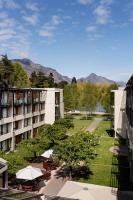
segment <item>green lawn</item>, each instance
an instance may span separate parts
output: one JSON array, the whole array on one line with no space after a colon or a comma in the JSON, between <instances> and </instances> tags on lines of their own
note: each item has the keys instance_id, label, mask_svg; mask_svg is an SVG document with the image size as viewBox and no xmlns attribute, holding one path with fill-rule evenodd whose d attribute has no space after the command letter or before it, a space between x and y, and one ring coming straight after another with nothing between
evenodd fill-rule
<instances>
[{"instance_id":1,"label":"green lawn","mask_svg":"<svg viewBox=\"0 0 133 200\"><path fill-rule=\"evenodd\" d=\"M96 153L97 155L94 160L91 161L90 165L90 169L93 174L87 179L83 179L79 180L81 181L94 184L110 186L112 182L112 173L111 175L112 167L113 167L112 164L113 155L112 154L109 150L110 147L114 145L114 143L117 143L117 141L113 138L108 135L106 131L106 130L110 128L110 122L102 121L98 129L96 130L94 134L100 135L99 144L100 145L96 146ZM117 159L115 159L115 163L117 166L118 162ZM116 178L115 181L116 183ZM116 184L115 182L114 184ZM117 171L117 168L116 169Z\"/></svg>"},{"instance_id":2,"label":"green lawn","mask_svg":"<svg viewBox=\"0 0 133 200\"><path fill-rule=\"evenodd\" d=\"M79 181L93 184L109 186L114 187L118 187L125 190L133 190L133 185L130 183L129 178L129 171L127 158L123 156L115 156L108 150L114 145L119 145L119 141L114 138L109 136L108 132L110 129L110 121L102 121L99 126L99 128L97 128L93 134L95 134L99 136L99 145L97 145L95 150L96 156L93 160L90 161L90 170L91 172L89 176L84 178L80 178L80 180ZM74 123L75 127L69 131L69 134L75 134L77 131L82 130L86 130L86 129L92 121L93 120L81 120L79 116L74 119Z\"/></svg>"},{"instance_id":3,"label":"green lawn","mask_svg":"<svg viewBox=\"0 0 133 200\"><path fill-rule=\"evenodd\" d=\"M74 124L74 128L69 130L68 133L69 134L71 135L76 133L81 130L81 131L85 131L88 126L89 126L92 121L93 120L89 120L81 119L81 117L79 116L75 117L73 120Z\"/></svg>"}]
</instances>

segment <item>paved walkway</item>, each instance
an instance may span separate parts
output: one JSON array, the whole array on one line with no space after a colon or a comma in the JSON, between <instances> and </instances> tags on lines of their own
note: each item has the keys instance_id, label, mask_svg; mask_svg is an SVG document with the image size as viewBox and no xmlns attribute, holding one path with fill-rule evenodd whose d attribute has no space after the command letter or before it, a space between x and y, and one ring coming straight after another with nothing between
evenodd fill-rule
<instances>
[{"instance_id":1,"label":"paved walkway","mask_svg":"<svg viewBox=\"0 0 133 200\"><path fill-rule=\"evenodd\" d=\"M65 183L67 181L61 177L57 177L56 174L57 170L55 171L54 171L51 178L45 187L41 188L41 191L40 189L39 193L43 193L43 194L52 196L56 196Z\"/></svg>"},{"instance_id":2,"label":"paved walkway","mask_svg":"<svg viewBox=\"0 0 133 200\"><path fill-rule=\"evenodd\" d=\"M86 130L87 131L91 133L95 130L103 119L101 118L95 118Z\"/></svg>"},{"instance_id":3,"label":"paved walkway","mask_svg":"<svg viewBox=\"0 0 133 200\"><path fill-rule=\"evenodd\" d=\"M110 151L114 154L116 155L127 156L128 156L128 147L126 146L113 146L108 150Z\"/></svg>"}]
</instances>

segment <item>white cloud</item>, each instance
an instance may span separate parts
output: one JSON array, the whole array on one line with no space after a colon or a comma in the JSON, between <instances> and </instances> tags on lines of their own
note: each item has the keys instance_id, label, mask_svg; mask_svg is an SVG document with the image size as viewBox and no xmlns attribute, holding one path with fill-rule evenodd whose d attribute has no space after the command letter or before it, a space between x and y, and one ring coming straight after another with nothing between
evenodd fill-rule
<instances>
[{"instance_id":1,"label":"white cloud","mask_svg":"<svg viewBox=\"0 0 133 200\"><path fill-rule=\"evenodd\" d=\"M89 25L91 26L87 26L86 29L87 32L96 32L97 27L94 25Z\"/></svg>"},{"instance_id":2,"label":"white cloud","mask_svg":"<svg viewBox=\"0 0 133 200\"><path fill-rule=\"evenodd\" d=\"M12 9L19 8L19 5L13 0L0 0L0 8L8 8Z\"/></svg>"},{"instance_id":3,"label":"white cloud","mask_svg":"<svg viewBox=\"0 0 133 200\"><path fill-rule=\"evenodd\" d=\"M0 28L2 29L8 27L8 28L11 27L13 28L16 24L16 20L12 18L6 18L2 20L0 20Z\"/></svg>"},{"instance_id":4,"label":"white cloud","mask_svg":"<svg viewBox=\"0 0 133 200\"><path fill-rule=\"evenodd\" d=\"M22 57L22 54L23 56L25 51L27 53L27 56L30 48L30 34L29 30L26 29L24 22L23 24L18 21L18 20L13 18L9 16L10 15L4 12L1 12L0 15L0 50L2 54L9 52L14 56L14 55Z\"/></svg>"},{"instance_id":5,"label":"white cloud","mask_svg":"<svg viewBox=\"0 0 133 200\"><path fill-rule=\"evenodd\" d=\"M94 1L92 0L78 0L79 3L83 5L87 5L92 3Z\"/></svg>"},{"instance_id":6,"label":"white cloud","mask_svg":"<svg viewBox=\"0 0 133 200\"><path fill-rule=\"evenodd\" d=\"M0 36L8 34L14 35L16 32L14 30L7 28L9 29L6 29L0 30Z\"/></svg>"},{"instance_id":7,"label":"white cloud","mask_svg":"<svg viewBox=\"0 0 133 200\"><path fill-rule=\"evenodd\" d=\"M51 21L51 25L56 26L60 24L62 22L59 16L55 15L53 15Z\"/></svg>"},{"instance_id":8,"label":"white cloud","mask_svg":"<svg viewBox=\"0 0 133 200\"><path fill-rule=\"evenodd\" d=\"M24 20L32 25L36 25L38 21L38 16L36 15L31 15L29 16L23 16L23 18Z\"/></svg>"},{"instance_id":9,"label":"white cloud","mask_svg":"<svg viewBox=\"0 0 133 200\"><path fill-rule=\"evenodd\" d=\"M103 5L108 5L112 4L113 0L101 0L100 4Z\"/></svg>"},{"instance_id":10,"label":"white cloud","mask_svg":"<svg viewBox=\"0 0 133 200\"><path fill-rule=\"evenodd\" d=\"M110 9L109 11L108 7L101 5L99 5L99 6L95 8L94 13L94 14L96 18L96 23L100 24L104 24L103 25L108 23L110 20Z\"/></svg>"},{"instance_id":11,"label":"white cloud","mask_svg":"<svg viewBox=\"0 0 133 200\"><path fill-rule=\"evenodd\" d=\"M26 8L32 11L39 11L39 8L37 3L29 2L27 3L26 4Z\"/></svg>"},{"instance_id":12,"label":"white cloud","mask_svg":"<svg viewBox=\"0 0 133 200\"><path fill-rule=\"evenodd\" d=\"M53 36L53 32L50 30L43 29L45 30L40 30L39 34L42 36L47 37L48 37L48 38Z\"/></svg>"},{"instance_id":13,"label":"white cloud","mask_svg":"<svg viewBox=\"0 0 133 200\"><path fill-rule=\"evenodd\" d=\"M44 24L40 30L39 33L40 36L46 37L50 39L51 38L54 36L54 32L57 28L62 22L61 18L59 16L55 15L54 14L51 18L51 20Z\"/></svg>"},{"instance_id":14,"label":"white cloud","mask_svg":"<svg viewBox=\"0 0 133 200\"><path fill-rule=\"evenodd\" d=\"M110 23L111 21L111 9L110 7L113 2L113 0L100 0L99 5L95 8L93 13L94 13L96 19L96 23L99 24L103 25L106 24Z\"/></svg>"}]
</instances>

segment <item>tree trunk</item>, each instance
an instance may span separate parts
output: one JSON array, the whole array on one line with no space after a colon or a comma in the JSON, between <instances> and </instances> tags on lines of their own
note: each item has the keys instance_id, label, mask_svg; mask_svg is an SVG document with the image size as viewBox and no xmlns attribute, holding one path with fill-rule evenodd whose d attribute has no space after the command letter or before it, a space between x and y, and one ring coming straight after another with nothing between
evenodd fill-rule
<instances>
[{"instance_id":1,"label":"tree trunk","mask_svg":"<svg viewBox=\"0 0 133 200\"><path fill-rule=\"evenodd\" d=\"M69 180L72 180L72 166L69 166Z\"/></svg>"}]
</instances>

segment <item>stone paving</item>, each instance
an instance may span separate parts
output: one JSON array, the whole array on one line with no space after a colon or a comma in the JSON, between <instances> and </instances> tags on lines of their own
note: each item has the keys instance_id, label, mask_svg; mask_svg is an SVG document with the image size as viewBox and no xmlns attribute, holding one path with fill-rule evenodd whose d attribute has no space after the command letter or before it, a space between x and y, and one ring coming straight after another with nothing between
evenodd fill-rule
<instances>
[{"instance_id":1,"label":"stone paving","mask_svg":"<svg viewBox=\"0 0 133 200\"><path fill-rule=\"evenodd\" d=\"M103 119L101 118L95 118L86 130L87 131L91 133L98 127L100 123Z\"/></svg>"},{"instance_id":2,"label":"stone paving","mask_svg":"<svg viewBox=\"0 0 133 200\"><path fill-rule=\"evenodd\" d=\"M59 168L56 170L52 171L51 179L47 182L46 183L45 182L46 186L41 188L39 192L39 193L43 193L43 194L52 196L56 196L57 194L63 186L65 184L66 180L62 177L57 177L56 174L59 169Z\"/></svg>"}]
</instances>

